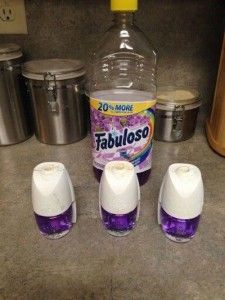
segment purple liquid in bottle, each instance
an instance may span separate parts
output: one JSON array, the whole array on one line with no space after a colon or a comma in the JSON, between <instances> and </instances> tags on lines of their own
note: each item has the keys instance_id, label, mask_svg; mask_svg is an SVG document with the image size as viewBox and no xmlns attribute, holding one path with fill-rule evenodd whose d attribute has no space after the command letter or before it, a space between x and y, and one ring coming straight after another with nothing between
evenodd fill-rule
<instances>
[{"instance_id":1,"label":"purple liquid in bottle","mask_svg":"<svg viewBox=\"0 0 225 300\"><path fill-rule=\"evenodd\" d=\"M138 179L140 186L144 185L148 180L151 172L151 169L145 171L144 172L138 173L137 174ZM94 174L96 179L97 179L99 183L103 172L103 171L95 167L93 167Z\"/></svg>"},{"instance_id":2,"label":"purple liquid in bottle","mask_svg":"<svg viewBox=\"0 0 225 300\"><path fill-rule=\"evenodd\" d=\"M193 238L196 233L198 226L200 218L200 215L194 218L190 219L180 219L173 217L169 215L161 208L160 213L162 230L168 238L176 242L186 242Z\"/></svg>"},{"instance_id":3,"label":"purple liquid in bottle","mask_svg":"<svg viewBox=\"0 0 225 300\"><path fill-rule=\"evenodd\" d=\"M108 212L101 207L102 217L102 221L106 229L111 235L118 236L124 236L130 233L131 230L133 230L136 224L137 214L137 207L132 211L130 213L124 214L112 214Z\"/></svg>"},{"instance_id":4,"label":"purple liquid in bottle","mask_svg":"<svg viewBox=\"0 0 225 300\"><path fill-rule=\"evenodd\" d=\"M65 212L59 215L51 217L47 217L41 216L35 213L35 218L41 234L47 238L52 239L57 239L62 237L68 233L73 224L72 221L72 204Z\"/></svg>"},{"instance_id":5,"label":"purple liquid in bottle","mask_svg":"<svg viewBox=\"0 0 225 300\"><path fill-rule=\"evenodd\" d=\"M134 164L140 185L145 184L148 180L151 172L152 148L152 137L154 126L154 122L155 108L153 103L148 109L141 112L137 112L131 115L124 112L124 116L119 116L115 113L111 112L110 116L106 114L106 110L97 108L91 104L90 110L92 139L93 167L95 178L100 182L103 171L102 171L107 162L115 160L127 160ZM116 89L113 89L91 92L91 99L97 99L105 107L127 103L130 105L135 106L137 102L146 104L150 100L155 98L154 93L140 90ZM147 135L138 135L135 140L132 141L132 136L136 135L139 129L139 134L148 128Z\"/></svg>"}]
</instances>

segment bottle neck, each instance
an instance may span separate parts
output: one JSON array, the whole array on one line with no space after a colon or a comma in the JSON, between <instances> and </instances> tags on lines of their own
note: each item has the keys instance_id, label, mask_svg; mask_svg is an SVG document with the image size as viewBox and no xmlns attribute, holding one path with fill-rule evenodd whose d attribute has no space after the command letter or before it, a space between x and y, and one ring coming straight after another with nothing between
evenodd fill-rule
<instances>
[{"instance_id":1,"label":"bottle neck","mask_svg":"<svg viewBox=\"0 0 225 300\"><path fill-rule=\"evenodd\" d=\"M114 22L116 25L120 25L124 26L129 25L133 25L134 19L134 13L132 12L117 12L115 13L114 14Z\"/></svg>"}]
</instances>

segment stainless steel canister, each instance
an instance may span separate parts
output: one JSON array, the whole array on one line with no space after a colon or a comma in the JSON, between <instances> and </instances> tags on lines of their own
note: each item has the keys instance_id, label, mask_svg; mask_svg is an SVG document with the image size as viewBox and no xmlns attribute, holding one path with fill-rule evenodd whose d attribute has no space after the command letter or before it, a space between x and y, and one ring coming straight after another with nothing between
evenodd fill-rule
<instances>
[{"instance_id":1,"label":"stainless steel canister","mask_svg":"<svg viewBox=\"0 0 225 300\"><path fill-rule=\"evenodd\" d=\"M157 96L156 115L156 119L154 137L157 140L163 141L174 142L182 141L188 139L193 135L195 130L198 112L201 104L198 93L194 90L186 89L188 88L167 87L163 87L158 90Z\"/></svg>"},{"instance_id":2,"label":"stainless steel canister","mask_svg":"<svg viewBox=\"0 0 225 300\"><path fill-rule=\"evenodd\" d=\"M84 92L85 76L85 72L84 65L79 60L59 59L47 59L45 60L36 60L25 63L23 67L23 74L28 80L28 89L31 96L35 120L35 134L40 142L48 144L69 144L80 140L86 136L87 132L87 100Z\"/></svg>"},{"instance_id":3,"label":"stainless steel canister","mask_svg":"<svg viewBox=\"0 0 225 300\"><path fill-rule=\"evenodd\" d=\"M22 54L20 46L13 44L0 44L0 145L9 145L21 142L25 140L31 136L32 132L30 122L29 113L30 111L29 106L29 102L27 97L25 83L23 78L21 69L22 59Z\"/></svg>"}]
</instances>

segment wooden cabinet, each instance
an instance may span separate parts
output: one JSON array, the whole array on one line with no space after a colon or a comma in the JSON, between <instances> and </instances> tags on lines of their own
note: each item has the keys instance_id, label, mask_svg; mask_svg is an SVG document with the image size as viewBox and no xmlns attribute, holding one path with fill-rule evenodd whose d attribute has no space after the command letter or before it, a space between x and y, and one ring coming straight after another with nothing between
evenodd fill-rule
<instances>
[{"instance_id":1,"label":"wooden cabinet","mask_svg":"<svg viewBox=\"0 0 225 300\"><path fill-rule=\"evenodd\" d=\"M210 145L215 151L224 156L225 156L225 34L224 36L222 49L219 68L216 87L215 92L213 105L211 114L210 118L206 122L206 131L208 140Z\"/></svg>"}]
</instances>

